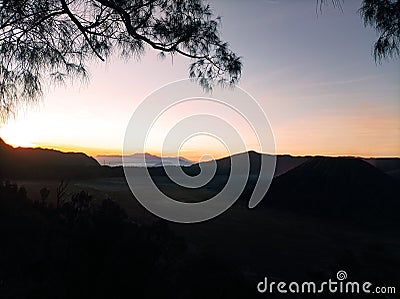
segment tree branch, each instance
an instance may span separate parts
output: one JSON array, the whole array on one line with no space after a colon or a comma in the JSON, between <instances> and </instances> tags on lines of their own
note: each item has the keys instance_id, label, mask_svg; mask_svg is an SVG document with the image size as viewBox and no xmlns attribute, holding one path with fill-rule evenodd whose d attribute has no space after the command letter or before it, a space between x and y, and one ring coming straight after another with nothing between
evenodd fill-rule
<instances>
[{"instance_id":1,"label":"tree branch","mask_svg":"<svg viewBox=\"0 0 400 299\"><path fill-rule=\"evenodd\" d=\"M60 0L63 8L70 18L72 22L76 25L88 43L93 52L97 55L100 60L105 61L105 60L97 51L92 44L89 38L86 33L86 31L82 24L77 19L70 10L65 0Z\"/></svg>"},{"instance_id":2,"label":"tree branch","mask_svg":"<svg viewBox=\"0 0 400 299\"><path fill-rule=\"evenodd\" d=\"M170 47L166 47L159 43L157 43L146 37L137 33L131 22L131 18L128 12L127 12L121 7L108 0L96 0L100 3L108 7L113 9L120 15L129 35L135 38L143 41L150 45L154 49L159 50L165 52L176 52L180 54L189 58L196 59L207 59L207 56L200 56L188 53L178 49L177 46L181 41L175 43Z\"/></svg>"}]
</instances>

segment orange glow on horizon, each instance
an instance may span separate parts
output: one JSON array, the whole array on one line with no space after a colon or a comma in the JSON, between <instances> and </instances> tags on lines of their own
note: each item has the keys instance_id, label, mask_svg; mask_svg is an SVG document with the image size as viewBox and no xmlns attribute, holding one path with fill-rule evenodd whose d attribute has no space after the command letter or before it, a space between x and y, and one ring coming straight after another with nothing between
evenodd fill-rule
<instances>
[{"instance_id":1,"label":"orange glow on horizon","mask_svg":"<svg viewBox=\"0 0 400 299\"><path fill-rule=\"evenodd\" d=\"M397 109L378 105L370 106L364 104L343 110L322 110L317 113L303 117L292 116L283 121L271 123L274 133L277 154L289 154L295 156L345 156L368 157L400 157L400 120ZM53 149L68 152L82 152L90 156L107 155L122 155L123 132L126 124L121 121L115 128L110 126L117 121L113 119L109 122L103 122L102 126L97 125L97 119L86 120L81 124L71 121L69 115L58 115L48 114L52 117L46 119L42 114L32 113L25 118L10 121L0 127L0 137L7 143L15 147L39 147ZM224 145L210 137L194 137L184 144L180 150L179 155L193 161L198 161L205 154L211 155L216 159L231 155ZM154 138L145 151L151 154L160 156L160 141L166 133L161 130L155 132ZM248 150L261 151L249 136L249 132L233 117L232 122L242 131L242 135L250 138L244 142ZM176 120L177 113L160 125L161 129L168 129L166 123ZM164 156L176 156L175 152L166 152ZM234 154L241 151L238 149L232 149Z\"/></svg>"},{"instance_id":2,"label":"orange glow on horizon","mask_svg":"<svg viewBox=\"0 0 400 299\"><path fill-rule=\"evenodd\" d=\"M8 144L15 148L22 147L27 147L49 149L65 152L70 152L83 153L89 156L93 157L105 155L122 155L122 151L117 149L108 149L90 148L75 146L59 145L37 144L28 145L8 142L7 140L3 140ZM276 155L306 156L328 156L332 157L349 156L365 158L400 158L399 153L388 154L384 155L378 155L373 152L357 150L341 153L339 154L328 151L308 151L299 149L296 151L277 151ZM223 158L230 155L225 152L213 152L209 153L190 151L181 151L180 156L194 162L199 162L204 155L211 155L215 159ZM156 151L147 151L147 153L161 157L161 153ZM252 148L247 150L253 150ZM231 154L237 154L236 152Z\"/></svg>"}]
</instances>

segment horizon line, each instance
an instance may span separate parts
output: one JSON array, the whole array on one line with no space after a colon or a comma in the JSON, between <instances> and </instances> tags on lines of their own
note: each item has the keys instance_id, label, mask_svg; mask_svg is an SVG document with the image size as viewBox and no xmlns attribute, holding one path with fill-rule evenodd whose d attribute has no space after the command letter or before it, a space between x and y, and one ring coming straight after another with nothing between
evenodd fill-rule
<instances>
[{"instance_id":1,"label":"horizon line","mask_svg":"<svg viewBox=\"0 0 400 299\"><path fill-rule=\"evenodd\" d=\"M390 155L392 156L384 155L380 156L378 155L370 156L372 155L338 154L324 154L322 153L298 154L287 152L277 152L272 154L265 152L261 152L252 149L242 152L235 152L229 155L221 156L214 159L221 159L229 157L234 155L252 152L259 154L273 155L278 156L305 157L348 157L366 159L400 158L400 155ZM57 146L32 144L32 146L17 146L10 144L5 141L0 136L0 139L6 144L16 149L20 148L23 149L39 149L52 150L61 152L66 153L81 153L94 158L99 157L122 157L124 153L112 153L108 154L108 153L103 154L99 153L95 154L90 154L87 152L94 151L98 151L94 148L76 147ZM162 157L162 155L158 153L144 152L134 152L126 155L143 154L148 154L159 157ZM183 155L179 155L178 157L184 158L191 162L196 162L192 159L190 159ZM163 156L166 158L173 158L177 156ZM202 154L198 155L202 157ZM103 150L106 152L108 150Z\"/></svg>"}]
</instances>

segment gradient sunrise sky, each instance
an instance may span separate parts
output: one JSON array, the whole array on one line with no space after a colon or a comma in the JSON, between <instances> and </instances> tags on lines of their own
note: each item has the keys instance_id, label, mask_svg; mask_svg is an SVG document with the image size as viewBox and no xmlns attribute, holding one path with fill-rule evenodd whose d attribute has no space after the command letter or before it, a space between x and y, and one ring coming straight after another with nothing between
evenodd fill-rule
<instances>
[{"instance_id":1,"label":"gradient sunrise sky","mask_svg":"<svg viewBox=\"0 0 400 299\"><path fill-rule=\"evenodd\" d=\"M400 156L400 60L394 60L376 64L372 56L372 47L377 35L371 28L365 28L358 11L361 1L343 1L343 12L328 5L316 14L316 1L260 1L218 0L210 2L215 14L222 17L222 34L236 52L243 57L244 68L240 85L258 101L267 114L275 136L277 153L289 153L295 155L321 155ZM155 51L150 50L139 60L132 60L126 63L114 56L108 63L90 63L90 83L55 87L46 90L43 101L39 105L22 108L15 119L11 119L0 127L0 137L13 146L38 146L85 152L90 155L121 153L126 126L136 106L150 93L165 84L188 76L189 60L178 56L161 60ZM194 160L204 154L210 153L217 157L227 154L218 142L197 137L186 144L183 155ZM191 113L191 108L187 107L179 112ZM250 144L249 148L257 148Z\"/></svg>"}]
</instances>

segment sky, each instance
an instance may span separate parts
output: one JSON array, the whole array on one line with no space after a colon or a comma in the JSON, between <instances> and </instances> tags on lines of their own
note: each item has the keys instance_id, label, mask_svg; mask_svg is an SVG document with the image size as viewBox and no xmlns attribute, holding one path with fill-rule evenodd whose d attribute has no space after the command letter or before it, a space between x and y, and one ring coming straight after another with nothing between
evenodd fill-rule
<instances>
[{"instance_id":1,"label":"sky","mask_svg":"<svg viewBox=\"0 0 400 299\"><path fill-rule=\"evenodd\" d=\"M361 1L344 1L342 11L329 6L324 7L321 12L316 13L316 1L265 0L253 1L218 0L209 2L215 14L222 17L222 36L242 58L244 66L239 86L252 95L265 111L275 136L276 153L282 154L381 157L400 157L400 59L376 64L372 56L373 44L377 36L372 28L365 28L358 11ZM16 117L0 126L0 137L13 146L36 146L54 148L67 151L82 151L90 155L109 154L120 154L127 125L134 110L147 95L162 86L176 80L187 78L190 60L182 57L160 59L155 51L150 49L139 60L135 59L126 62L114 56L107 63L91 62L89 66L90 78L88 83L76 82L72 85L48 87L40 104L21 108ZM208 136L197 136L183 145L182 154L193 161L207 153L217 157L226 156L226 150L219 141ZM173 123L176 113L189 114L207 107L186 106L170 113L169 121ZM239 131L247 131L238 119L236 123ZM256 145L249 143L248 149L257 149ZM156 154L155 147L147 150Z\"/></svg>"}]
</instances>

